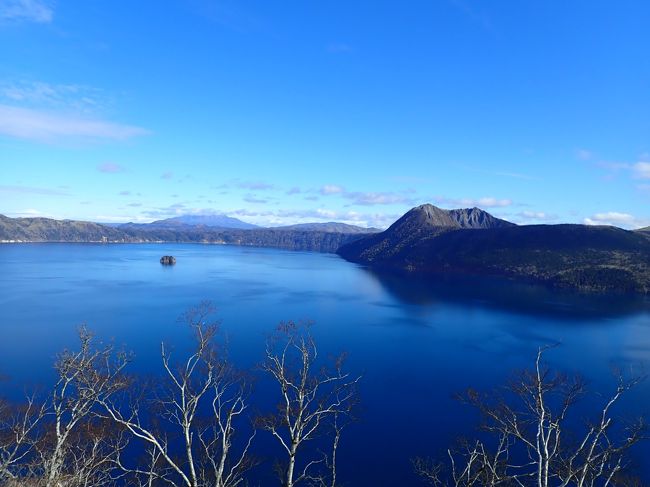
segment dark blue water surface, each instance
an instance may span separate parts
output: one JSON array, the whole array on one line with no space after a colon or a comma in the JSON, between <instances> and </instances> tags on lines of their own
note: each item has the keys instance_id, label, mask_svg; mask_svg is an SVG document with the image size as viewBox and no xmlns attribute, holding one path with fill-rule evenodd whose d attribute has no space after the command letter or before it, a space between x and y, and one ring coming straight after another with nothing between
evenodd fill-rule
<instances>
[{"instance_id":1,"label":"dark blue water surface","mask_svg":"<svg viewBox=\"0 0 650 487\"><path fill-rule=\"evenodd\" d=\"M58 350L75 346L77 325L87 323L103 341L111 339L136 353L132 370L148 373L160 372L159 348L161 339L181 347L189 342L187 330L176 321L183 311L203 300L212 300L229 338L230 356L239 367L249 367L261 362L266 338L280 320L315 320L313 332L323 353L349 352L348 369L363 374L361 420L348 429L341 444L341 476L352 485L417 485L408 459L417 455L439 455L459 434L472 434L476 417L452 397L468 387L487 390L503 383L513 370L530 366L538 346L560 341L562 345L548 354L548 363L567 372L583 373L594 391L608 392L613 388L612 365L635 371L650 363L650 307L645 299L597 296L587 297L501 281L476 280L427 282L371 273L334 255L227 246L147 244L135 245L22 244L0 246L0 372L12 380L1 385L3 394L14 394L28 384L46 383L52 379L52 363ZM650 385L647 380L633 391L616 412L629 417L650 411ZM650 453L647 445L634 453L646 481L650 483L650 468L642 465ZM178 259L175 267L161 267L159 257L170 253ZM260 476L271 470L268 463L260 467Z\"/></svg>"}]
</instances>

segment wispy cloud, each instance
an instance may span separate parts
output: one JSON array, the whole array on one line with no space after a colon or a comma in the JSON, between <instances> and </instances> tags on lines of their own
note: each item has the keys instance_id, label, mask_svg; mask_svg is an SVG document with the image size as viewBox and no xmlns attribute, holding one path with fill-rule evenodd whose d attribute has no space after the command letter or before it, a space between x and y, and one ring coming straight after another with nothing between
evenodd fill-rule
<instances>
[{"instance_id":1,"label":"wispy cloud","mask_svg":"<svg viewBox=\"0 0 650 487\"><path fill-rule=\"evenodd\" d=\"M400 204L414 204L414 200L401 194L390 192L347 192L342 195L346 198L351 200L352 204L366 206L377 205Z\"/></svg>"},{"instance_id":2,"label":"wispy cloud","mask_svg":"<svg viewBox=\"0 0 650 487\"><path fill-rule=\"evenodd\" d=\"M594 164L598 167L610 171L615 172L623 170L627 170L631 168L631 164L622 162L604 161L599 161Z\"/></svg>"},{"instance_id":3,"label":"wispy cloud","mask_svg":"<svg viewBox=\"0 0 650 487\"><path fill-rule=\"evenodd\" d=\"M487 170L477 167L464 165L460 165L460 167L471 172L483 174L491 176L504 177L523 180L534 181L540 180L540 178L535 176L515 171L505 170Z\"/></svg>"},{"instance_id":4,"label":"wispy cloud","mask_svg":"<svg viewBox=\"0 0 650 487\"><path fill-rule=\"evenodd\" d=\"M402 193L392 192L370 192L348 191L344 187L337 185L325 185L320 188L319 193L324 196L328 196L337 195L349 200L352 205L370 206L374 205L405 204L411 204L414 200L406 196ZM406 194L412 192L407 189Z\"/></svg>"},{"instance_id":5,"label":"wispy cloud","mask_svg":"<svg viewBox=\"0 0 650 487\"><path fill-rule=\"evenodd\" d=\"M436 196L432 199L438 204L456 207L471 207L494 208L501 208L513 205L513 201L509 199L500 199L492 197L485 197L476 199L472 198L450 198L442 196Z\"/></svg>"},{"instance_id":6,"label":"wispy cloud","mask_svg":"<svg viewBox=\"0 0 650 487\"><path fill-rule=\"evenodd\" d=\"M236 186L241 189L247 189L251 190L260 191L275 189L275 185L268 183L260 181L237 181Z\"/></svg>"},{"instance_id":7,"label":"wispy cloud","mask_svg":"<svg viewBox=\"0 0 650 487\"><path fill-rule=\"evenodd\" d=\"M33 194L55 196L68 196L68 193L59 189L44 188L23 186L0 185L0 193L27 194Z\"/></svg>"},{"instance_id":8,"label":"wispy cloud","mask_svg":"<svg viewBox=\"0 0 650 487\"><path fill-rule=\"evenodd\" d=\"M54 215L37 210L39 209L27 208L29 209L20 210L12 212L9 212L5 215L14 218L18 218L22 217L31 218L41 217L48 218L57 218Z\"/></svg>"},{"instance_id":9,"label":"wispy cloud","mask_svg":"<svg viewBox=\"0 0 650 487\"><path fill-rule=\"evenodd\" d=\"M48 23L52 22L54 14L52 9L44 2L37 0L0 0L0 22L23 22Z\"/></svg>"},{"instance_id":10,"label":"wispy cloud","mask_svg":"<svg viewBox=\"0 0 650 487\"><path fill-rule=\"evenodd\" d=\"M559 219L558 215L540 211L533 211L525 210L511 215L508 219L513 222L521 224L542 223L548 223L555 222ZM502 217L506 217L504 214Z\"/></svg>"},{"instance_id":11,"label":"wispy cloud","mask_svg":"<svg viewBox=\"0 0 650 487\"><path fill-rule=\"evenodd\" d=\"M313 222L326 222L335 221L365 227L373 227L384 228L390 225L401 215L395 214L373 213L367 213L352 211L340 211L324 208L319 208L315 209L293 210L274 210L276 211L264 210L256 211L248 209L241 209L226 213L230 216L241 218L262 225L269 225L274 226Z\"/></svg>"},{"instance_id":12,"label":"wispy cloud","mask_svg":"<svg viewBox=\"0 0 650 487\"><path fill-rule=\"evenodd\" d=\"M595 214L590 217L583 220L584 224L589 225L611 225L631 229L644 227L650 225L650 218L638 218L630 214L626 213L610 211L610 212L599 213Z\"/></svg>"},{"instance_id":13,"label":"wispy cloud","mask_svg":"<svg viewBox=\"0 0 650 487\"><path fill-rule=\"evenodd\" d=\"M635 177L639 179L650 179L650 162L638 162L632 166L632 170Z\"/></svg>"},{"instance_id":14,"label":"wispy cloud","mask_svg":"<svg viewBox=\"0 0 650 487\"><path fill-rule=\"evenodd\" d=\"M590 151L586 149L582 148L583 149L578 149L576 152L576 157L580 160L587 161L592 159L594 154Z\"/></svg>"},{"instance_id":15,"label":"wispy cloud","mask_svg":"<svg viewBox=\"0 0 650 487\"><path fill-rule=\"evenodd\" d=\"M0 135L41 142L51 143L67 139L123 140L138 136L149 134L147 130L139 127L108 122L103 120L83 118L73 115L5 105L0 105Z\"/></svg>"},{"instance_id":16,"label":"wispy cloud","mask_svg":"<svg viewBox=\"0 0 650 487\"><path fill-rule=\"evenodd\" d=\"M98 165L97 168L98 171L104 173L116 173L125 172L125 168L119 164L118 164L111 162L105 162L103 163Z\"/></svg>"},{"instance_id":17,"label":"wispy cloud","mask_svg":"<svg viewBox=\"0 0 650 487\"><path fill-rule=\"evenodd\" d=\"M320 194L324 195L328 195L341 194L345 192L345 190L342 186L334 185L323 185L320 190Z\"/></svg>"},{"instance_id":18,"label":"wispy cloud","mask_svg":"<svg viewBox=\"0 0 650 487\"><path fill-rule=\"evenodd\" d=\"M168 180L173 178L173 172L169 171L165 172L159 177L162 179Z\"/></svg>"},{"instance_id":19,"label":"wispy cloud","mask_svg":"<svg viewBox=\"0 0 650 487\"><path fill-rule=\"evenodd\" d=\"M141 219L158 219L165 218L187 214L189 214L195 211L202 211L200 210L192 210L188 208L184 203L176 203L165 207L161 207L147 208L141 212Z\"/></svg>"},{"instance_id":20,"label":"wispy cloud","mask_svg":"<svg viewBox=\"0 0 650 487\"><path fill-rule=\"evenodd\" d=\"M211 189L219 190L226 189L236 188L240 189L244 189L254 191L264 191L268 190L279 189L273 184L262 181L248 181L237 178L231 180L226 183L221 184L212 186ZM295 190L300 191L300 188L292 188ZM286 194L295 194L289 192Z\"/></svg>"},{"instance_id":21,"label":"wispy cloud","mask_svg":"<svg viewBox=\"0 0 650 487\"><path fill-rule=\"evenodd\" d=\"M549 221L558 219L557 215L549 214L545 212L524 211L517 214L521 217L532 220L543 221Z\"/></svg>"},{"instance_id":22,"label":"wispy cloud","mask_svg":"<svg viewBox=\"0 0 650 487\"><path fill-rule=\"evenodd\" d=\"M260 198L255 195L253 195L249 194L244 196L243 200L246 202L254 204L263 204L269 202L267 201L269 200Z\"/></svg>"},{"instance_id":23,"label":"wispy cloud","mask_svg":"<svg viewBox=\"0 0 650 487\"><path fill-rule=\"evenodd\" d=\"M18 81L6 81L0 82L0 98L9 103L31 108L42 108L72 110L81 113L91 113L105 108L112 105L113 101L101 90L87 86L75 84L53 84L40 81L22 80Z\"/></svg>"},{"instance_id":24,"label":"wispy cloud","mask_svg":"<svg viewBox=\"0 0 650 487\"><path fill-rule=\"evenodd\" d=\"M613 180L621 173L626 174L633 179L638 180L645 180L650 179L650 155L646 154L641 154L635 163L624 162L606 161L602 160L594 162L594 166L606 170L607 173L604 177L605 180ZM644 184L639 184L636 188L644 192L647 186Z\"/></svg>"}]
</instances>

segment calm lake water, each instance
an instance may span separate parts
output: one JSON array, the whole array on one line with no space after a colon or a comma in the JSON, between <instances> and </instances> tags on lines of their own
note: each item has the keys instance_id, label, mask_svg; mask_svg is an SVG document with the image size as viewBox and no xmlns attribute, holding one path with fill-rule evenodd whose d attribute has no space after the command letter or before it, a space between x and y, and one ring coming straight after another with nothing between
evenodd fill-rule
<instances>
[{"instance_id":1,"label":"calm lake water","mask_svg":"<svg viewBox=\"0 0 650 487\"><path fill-rule=\"evenodd\" d=\"M558 342L563 345L547 354L548 363L560 369L585 375L593 391L610 392L614 386L611 369L615 366L639 372L650 363L650 305L642 298L590 297L550 291L540 287L497 281L428 282L376 275L333 255L251 248L199 245L129 245L25 244L0 246L0 372L12 380L0 384L0 393L14 396L28 384L46 383L52 379L52 363L58 350L76 346L75 332L79 324L86 323L103 340L111 339L136 353L132 369L151 374L160 372L159 345L162 339L182 348L188 341L187 330L176 321L183 311L205 299L213 301L228 338L231 357L239 367L255 366L263 357L265 339L281 320L314 320L313 332L323 353L349 352L348 370L363 374L361 420L349 428L341 441L341 476L352 485L420 485L411 473L409 457L439 454L460 434L471 435L477 418L452 398L467 387L488 390L505 382L513 370L531 366L538 346ZM617 412L626 417L650 412L650 383L646 381L629 395ZM649 444L635 451L646 482L650 482L650 467L642 465L650 454ZM177 257L176 267L162 267L157 260L166 253ZM268 463L259 468L261 477L270 469ZM271 454L263 437L260 444Z\"/></svg>"}]
</instances>

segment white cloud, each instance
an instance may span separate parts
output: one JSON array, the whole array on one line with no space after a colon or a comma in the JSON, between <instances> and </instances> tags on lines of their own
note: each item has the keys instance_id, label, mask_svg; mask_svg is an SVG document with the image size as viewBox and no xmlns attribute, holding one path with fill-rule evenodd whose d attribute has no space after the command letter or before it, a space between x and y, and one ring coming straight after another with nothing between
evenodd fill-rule
<instances>
[{"instance_id":1,"label":"white cloud","mask_svg":"<svg viewBox=\"0 0 650 487\"><path fill-rule=\"evenodd\" d=\"M364 213L353 211L338 211L325 208L316 208L318 209L294 210L278 210L274 211L264 210L257 211L248 209L242 209L225 213L231 216L239 218L264 226L276 226L315 222L328 222L333 221L366 227L386 228L402 215L378 213Z\"/></svg>"},{"instance_id":2,"label":"white cloud","mask_svg":"<svg viewBox=\"0 0 650 487\"><path fill-rule=\"evenodd\" d=\"M638 162L632 166L633 173L636 178L641 179L650 179L650 162Z\"/></svg>"},{"instance_id":3,"label":"white cloud","mask_svg":"<svg viewBox=\"0 0 650 487\"><path fill-rule=\"evenodd\" d=\"M365 206L393 204L414 204L413 200L399 193L391 192L369 192L347 191L344 187L336 185L323 185L319 191L320 194L325 196L338 195L351 201L351 204ZM407 191L408 194L413 191Z\"/></svg>"},{"instance_id":4,"label":"white cloud","mask_svg":"<svg viewBox=\"0 0 650 487\"><path fill-rule=\"evenodd\" d=\"M396 193L388 192L346 192L342 195L348 199L352 200L353 204L366 206L373 205L398 204L414 204L412 199Z\"/></svg>"},{"instance_id":5,"label":"white cloud","mask_svg":"<svg viewBox=\"0 0 650 487\"><path fill-rule=\"evenodd\" d=\"M266 199L260 198L253 194L248 194L243 197L244 201L249 203L256 204L264 204L268 202L268 200Z\"/></svg>"},{"instance_id":6,"label":"white cloud","mask_svg":"<svg viewBox=\"0 0 650 487\"><path fill-rule=\"evenodd\" d=\"M235 183L237 187L242 189L246 189L260 191L274 189L275 187L274 185L261 181L239 181Z\"/></svg>"},{"instance_id":7,"label":"white cloud","mask_svg":"<svg viewBox=\"0 0 650 487\"><path fill-rule=\"evenodd\" d=\"M45 213L39 210L30 208L13 212L9 212L5 215L14 218L24 217L29 218L43 217L44 218L58 218L49 213Z\"/></svg>"},{"instance_id":8,"label":"white cloud","mask_svg":"<svg viewBox=\"0 0 650 487\"><path fill-rule=\"evenodd\" d=\"M557 215L541 211L535 211L525 210L511 215L508 219L516 223L523 224L529 224L550 223L559 220ZM503 214L502 217L506 217Z\"/></svg>"},{"instance_id":9,"label":"white cloud","mask_svg":"<svg viewBox=\"0 0 650 487\"><path fill-rule=\"evenodd\" d=\"M57 108L64 107L68 108L73 107L79 111L86 111L110 105L111 101L102 90L75 84L52 84L40 81L23 81L0 82L0 97L11 103L19 103L24 106Z\"/></svg>"},{"instance_id":10,"label":"white cloud","mask_svg":"<svg viewBox=\"0 0 650 487\"><path fill-rule=\"evenodd\" d=\"M593 155L594 154L590 151L585 149L580 149L576 151L576 157L581 160L586 161L592 159Z\"/></svg>"},{"instance_id":11,"label":"white cloud","mask_svg":"<svg viewBox=\"0 0 650 487\"><path fill-rule=\"evenodd\" d=\"M514 203L509 199L500 199L492 197L485 197L476 199L470 198L449 198L442 196L437 196L433 198L436 203L456 207L468 207L497 208L501 208L510 206Z\"/></svg>"},{"instance_id":12,"label":"white cloud","mask_svg":"<svg viewBox=\"0 0 650 487\"><path fill-rule=\"evenodd\" d=\"M644 227L650 225L650 219L637 218L631 214L611 211L609 212L598 213L590 217L583 220L584 224L589 225L607 225L618 226L618 227L631 229Z\"/></svg>"},{"instance_id":13,"label":"white cloud","mask_svg":"<svg viewBox=\"0 0 650 487\"><path fill-rule=\"evenodd\" d=\"M327 195L340 194L345 192L345 189L343 187L336 185L325 185L320 189L320 193L323 195Z\"/></svg>"},{"instance_id":14,"label":"white cloud","mask_svg":"<svg viewBox=\"0 0 650 487\"><path fill-rule=\"evenodd\" d=\"M53 19L53 10L45 3L39 0L0 0L0 21L24 21L40 23L50 23Z\"/></svg>"},{"instance_id":15,"label":"white cloud","mask_svg":"<svg viewBox=\"0 0 650 487\"><path fill-rule=\"evenodd\" d=\"M121 140L148 134L147 130L139 127L109 122L97 119L82 118L77 116L28 108L22 108L0 104L0 135L47 143L57 142L63 139L88 139Z\"/></svg>"},{"instance_id":16,"label":"white cloud","mask_svg":"<svg viewBox=\"0 0 650 487\"><path fill-rule=\"evenodd\" d=\"M519 215L527 219L543 221L553 220L557 218L555 215L550 215L544 212L523 211Z\"/></svg>"}]
</instances>

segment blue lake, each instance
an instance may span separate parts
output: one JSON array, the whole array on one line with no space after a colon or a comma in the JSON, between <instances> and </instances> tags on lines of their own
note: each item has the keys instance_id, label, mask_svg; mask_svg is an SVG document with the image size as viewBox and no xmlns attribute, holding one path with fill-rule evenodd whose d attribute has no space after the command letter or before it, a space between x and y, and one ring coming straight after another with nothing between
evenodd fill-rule
<instances>
[{"instance_id":1,"label":"blue lake","mask_svg":"<svg viewBox=\"0 0 650 487\"><path fill-rule=\"evenodd\" d=\"M233 361L240 367L253 367L263 359L265 340L280 320L314 320L313 332L323 353L349 352L348 370L362 374L360 419L342 436L340 476L351 485L418 485L408 461L412 456L440 456L459 434L471 435L477 422L474 413L455 401L453 395L469 387L487 390L504 383L514 370L531 366L538 346L558 342L562 345L547 354L548 363L564 371L582 373L590 382L591 390L607 393L613 389L612 366L639 372L650 363L650 304L646 299L597 296L587 297L524 284L472 279L450 282L431 282L377 275L333 255L228 246L147 244L135 245L25 244L0 246L0 373L11 379L0 383L0 393L11 396L22 392L24 385L46 384L53 378L52 363L60 349L76 346L76 329L85 322L99 338L122 344L136 354L132 370L155 374L160 372L159 348L161 340L183 347L188 344L188 331L176 320L187 308L209 299L217 308ZM627 417L650 412L650 384L647 380L629 394L616 412ZM646 482L650 482L650 467L642 465L650 453L649 444L636 449L635 456ZM157 260L164 254L176 255L177 265L163 268ZM271 469L268 463L260 467L260 479Z\"/></svg>"}]
</instances>

